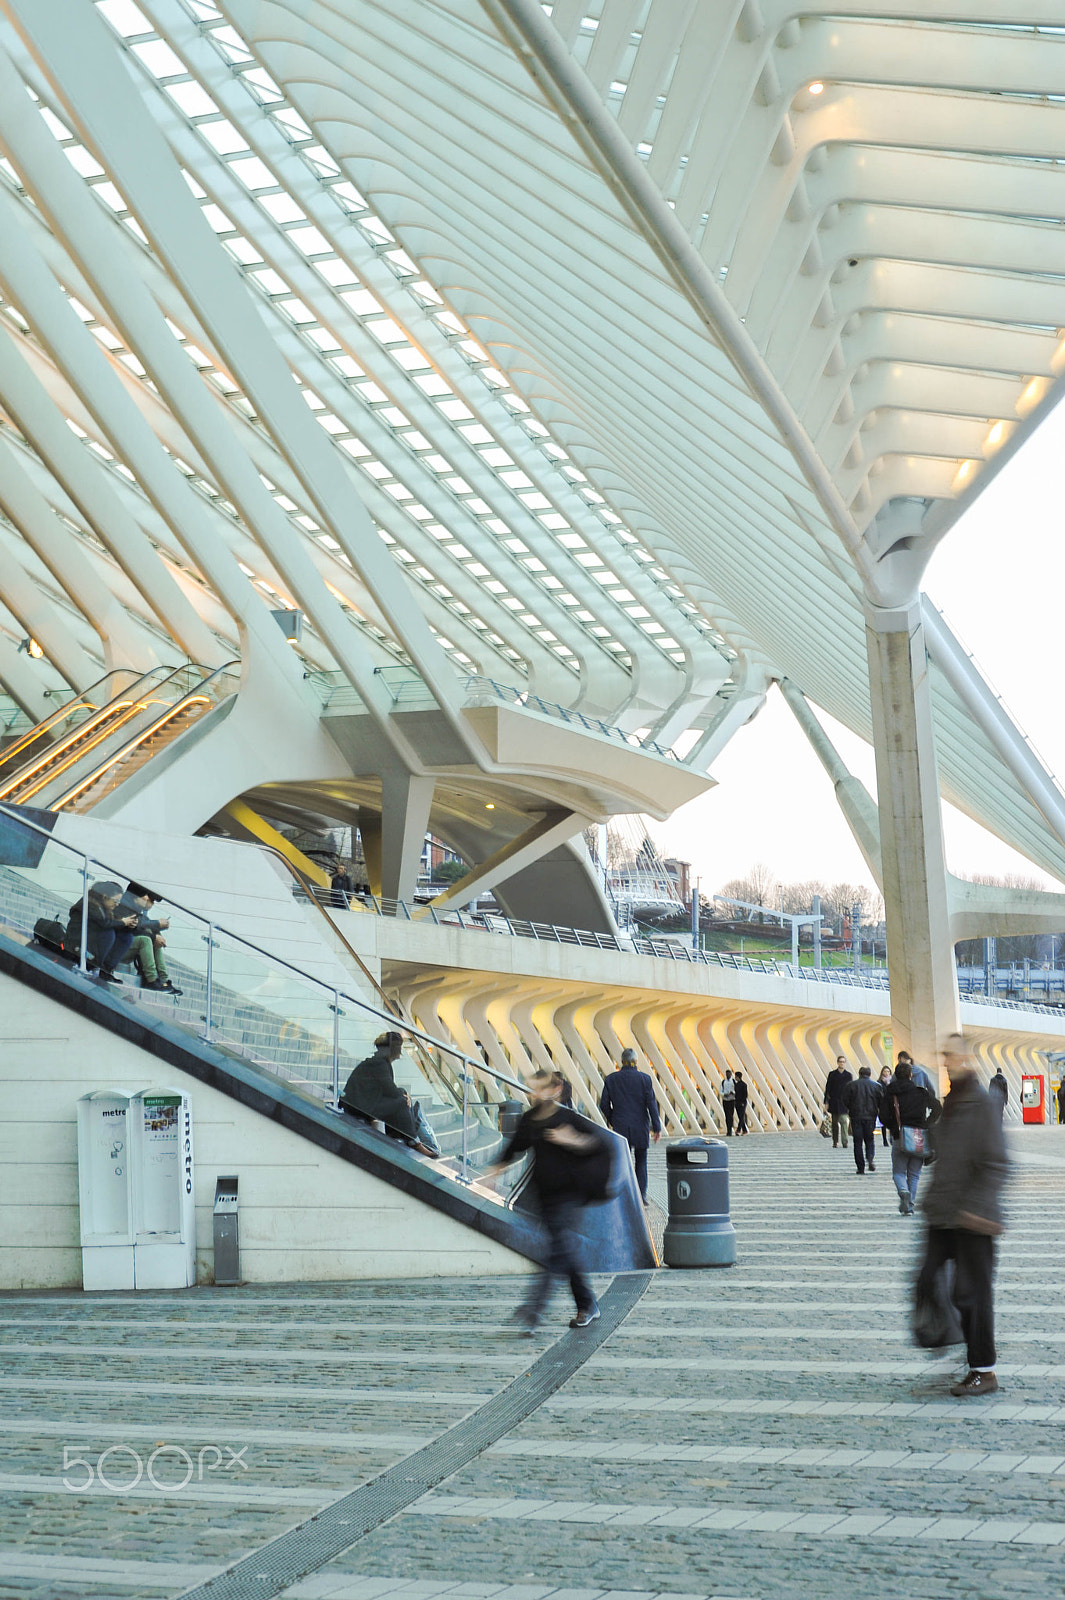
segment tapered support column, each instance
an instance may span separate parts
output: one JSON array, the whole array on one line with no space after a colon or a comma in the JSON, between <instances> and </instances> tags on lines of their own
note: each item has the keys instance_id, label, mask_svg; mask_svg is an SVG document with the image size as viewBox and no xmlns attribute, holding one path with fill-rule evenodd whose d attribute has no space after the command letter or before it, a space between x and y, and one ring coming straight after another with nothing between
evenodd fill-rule
<instances>
[{"instance_id":1,"label":"tapered support column","mask_svg":"<svg viewBox=\"0 0 1065 1600\"><path fill-rule=\"evenodd\" d=\"M919 601L896 609L867 608L867 643L878 791L883 889L886 911L892 1023L895 1050L906 1047L935 1073L942 1036L959 1027L957 987L953 959L929 675Z\"/></svg>"},{"instance_id":2,"label":"tapered support column","mask_svg":"<svg viewBox=\"0 0 1065 1600\"><path fill-rule=\"evenodd\" d=\"M387 899L413 901L435 785L433 779L410 774L404 771L393 771L382 774L382 808L380 838L380 893ZM374 851L363 836L368 871L372 871L370 857Z\"/></svg>"}]
</instances>

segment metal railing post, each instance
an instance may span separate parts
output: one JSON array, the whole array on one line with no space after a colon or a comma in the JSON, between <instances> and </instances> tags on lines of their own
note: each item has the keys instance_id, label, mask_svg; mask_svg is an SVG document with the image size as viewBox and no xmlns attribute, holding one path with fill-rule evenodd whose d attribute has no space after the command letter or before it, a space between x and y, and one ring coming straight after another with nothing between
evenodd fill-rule
<instances>
[{"instance_id":1,"label":"metal railing post","mask_svg":"<svg viewBox=\"0 0 1065 1600\"><path fill-rule=\"evenodd\" d=\"M463 1056L462 1061L463 1074L462 1090L462 1182L469 1184L469 1174L469 1064L467 1059Z\"/></svg>"},{"instance_id":2,"label":"metal railing post","mask_svg":"<svg viewBox=\"0 0 1065 1600\"><path fill-rule=\"evenodd\" d=\"M333 1012L332 1069L333 1109L339 1109L339 1022L341 1014L339 990L333 989L333 1004L331 1008Z\"/></svg>"},{"instance_id":3,"label":"metal railing post","mask_svg":"<svg viewBox=\"0 0 1065 1600\"><path fill-rule=\"evenodd\" d=\"M212 1010L213 1006L213 951L215 942L213 938L214 928L213 923L209 922L207 934L202 936L205 940L207 945L206 974L206 995L203 1037L206 1041L210 1039L213 1024Z\"/></svg>"},{"instance_id":4,"label":"metal railing post","mask_svg":"<svg viewBox=\"0 0 1065 1600\"><path fill-rule=\"evenodd\" d=\"M89 857L85 854L82 858L83 864L82 871L83 879L80 944L79 968L82 973L87 975L88 969L87 963L88 957L88 920L89 874Z\"/></svg>"}]
</instances>

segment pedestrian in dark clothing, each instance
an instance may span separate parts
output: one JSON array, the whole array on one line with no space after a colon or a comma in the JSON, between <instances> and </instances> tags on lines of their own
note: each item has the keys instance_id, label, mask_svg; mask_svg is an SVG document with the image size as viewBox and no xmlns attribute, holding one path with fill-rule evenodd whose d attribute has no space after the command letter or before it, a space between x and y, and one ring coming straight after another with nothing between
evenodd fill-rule
<instances>
[{"instance_id":1,"label":"pedestrian in dark clothing","mask_svg":"<svg viewBox=\"0 0 1065 1600\"><path fill-rule=\"evenodd\" d=\"M549 1261L532 1282L525 1300L510 1319L524 1335L531 1336L538 1326L556 1276L568 1278L577 1311L569 1327L585 1327L601 1315L590 1283L584 1271L577 1220L588 1191L582 1178L581 1163L604 1146L605 1136L592 1133L575 1113L557 1101L563 1077L557 1072L538 1072L529 1082L530 1108L522 1117L496 1163L486 1173L493 1174L528 1150L533 1154L531 1185L538 1199L541 1217L549 1239Z\"/></svg>"},{"instance_id":2,"label":"pedestrian in dark clothing","mask_svg":"<svg viewBox=\"0 0 1065 1600\"><path fill-rule=\"evenodd\" d=\"M643 1202L647 1204L647 1163L649 1136L657 1143L661 1135L661 1124L655 1099L653 1082L649 1074L637 1070L635 1050L625 1048L622 1052L620 1068L605 1081L599 1103L600 1109L608 1126L627 1140L632 1154L638 1186Z\"/></svg>"},{"instance_id":3,"label":"pedestrian in dark clothing","mask_svg":"<svg viewBox=\"0 0 1065 1600\"><path fill-rule=\"evenodd\" d=\"M389 1136L405 1141L424 1155L437 1155L424 1141L419 1130L418 1115L411 1102L410 1097L395 1081L392 1063L403 1053L403 1037L398 1031L389 1031L378 1036L375 1042L375 1052L356 1066L348 1077L340 1101L342 1110L365 1122L382 1121Z\"/></svg>"},{"instance_id":4,"label":"pedestrian in dark clothing","mask_svg":"<svg viewBox=\"0 0 1065 1600\"><path fill-rule=\"evenodd\" d=\"M737 1071L735 1075L735 1103L737 1123L736 1132L738 1136L748 1134L747 1115L749 1092L748 1086L741 1072Z\"/></svg>"},{"instance_id":5,"label":"pedestrian in dark clothing","mask_svg":"<svg viewBox=\"0 0 1065 1600\"><path fill-rule=\"evenodd\" d=\"M850 1121L857 1174L864 1175L867 1164L869 1172L875 1172L875 1135L876 1121L881 1108L881 1087L872 1081L870 1066L861 1065L858 1079L847 1084L844 1089L844 1104Z\"/></svg>"},{"instance_id":6,"label":"pedestrian in dark clothing","mask_svg":"<svg viewBox=\"0 0 1065 1600\"><path fill-rule=\"evenodd\" d=\"M928 1131L941 1114L941 1104L930 1090L913 1080L911 1062L899 1060L893 1080L884 1093L884 1113L892 1139L892 1175L899 1197L899 1212L904 1215L914 1214L918 1184L929 1149ZM904 1130L920 1130L919 1138Z\"/></svg>"},{"instance_id":7,"label":"pedestrian in dark clothing","mask_svg":"<svg viewBox=\"0 0 1065 1600\"><path fill-rule=\"evenodd\" d=\"M992 1103L997 1108L1000 1124L1003 1119L1005 1110L1009 1099L1009 1089L1007 1080L999 1066L988 1084L988 1093Z\"/></svg>"},{"instance_id":8,"label":"pedestrian in dark clothing","mask_svg":"<svg viewBox=\"0 0 1065 1600\"><path fill-rule=\"evenodd\" d=\"M158 991L164 991L177 996L182 993L170 980L163 952L167 943L163 934L169 927L169 917L156 918L151 915L154 905L161 903L162 897L138 883L130 882L119 903L116 917L127 918L132 914L136 919L133 929L132 954L141 976L142 988Z\"/></svg>"},{"instance_id":9,"label":"pedestrian in dark clothing","mask_svg":"<svg viewBox=\"0 0 1065 1600\"><path fill-rule=\"evenodd\" d=\"M936 1158L922 1204L928 1226L925 1256L915 1290L917 1297L931 1295L947 1260L954 1260L954 1277L951 1296L958 1311L967 1348L969 1370L965 1378L951 1387L951 1394L959 1398L985 1395L997 1391L993 1306L995 1239L1004 1229L1002 1197L1009 1170L1001 1122L984 1089L980 1086L966 1041L961 1035L950 1035L943 1052L951 1086L939 1125Z\"/></svg>"},{"instance_id":10,"label":"pedestrian in dark clothing","mask_svg":"<svg viewBox=\"0 0 1065 1600\"><path fill-rule=\"evenodd\" d=\"M731 1069L727 1069L722 1084L720 1094L726 1127L726 1136L732 1136L735 1111L735 1081Z\"/></svg>"},{"instance_id":11,"label":"pedestrian in dark clothing","mask_svg":"<svg viewBox=\"0 0 1065 1600\"><path fill-rule=\"evenodd\" d=\"M883 1066L879 1078L879 1085L881 1089L881 1106L879 1114L883 1146L887 1147L889 1143L889 1130L885 1118L886 1091L892 1080L892 1072L890 1066Z\"/></svg>"},{"instance_id":12,"label":"pedestrian in dark clothing","mask_svg":"<svg viewBox=\"0 0 1065 1600\"><path fill-rule=\"evenodd\" d=\"M356 892L353 879L338 860L331 878L330 895L330 903L334 908L343 909L349 909L349 897Z\"/></svg>"},{"instance_id":13,"label":"pedestrian in dark clothing","mask_svg":"<svg viewBox=\"0 0 1065 1600\"><path fill-rule=\"evenodd\" d=\"M119 905L123 892L120 884L107 880L92 884L87 899L87 956L96 963L98 977L106 983L121 984L123 980L115 975L114 968L126 960L132 947L137 917L132 913L119 914ZM70 909L64 947L72 956L80 953L83 908L81 898Z\"/></svg>"},{"instance_id":14,"label":"pedestrian in dark clothing","mask_svg":"<svg viewBox=\"0 0 1065 1600\"><path fill-rule=\"evenodd\" d=\"M842 1055L837 1057L836 1066L827 1078L824 1095L824 1109L831 1115L833 1148L838 1147L840 1141L845 1149L848 1142L848 1127L845 1094L846 1086L853 1081L852 1076L846 1066L846 1058Z\"/></svg>"},{"instance_id":15,"label":"pedestrian in dark clothing","mask_svg":"<svg viewBox=\"0 0 1065 1600\"><path fill-rule=\"evenodd\" d=\"M914 1060L908 1051L900 1050L897 1059L897 1064L906 1063L910 1064L912 1081L932 1093L936 1094L936 1085L925 1067Z\"/></svg>"},{"instance_id":16,"label":"pedestrian in dark clothing","mask_svg":"<svg viewBox=\"0 0 1065 1600\"><path fill-rule=\"evenodd\" d=\"M1059 1124L1065 1125L1065 1077L1064 1075L1057 1092L1057 1100Z\"/></svg>"}]
</instances>

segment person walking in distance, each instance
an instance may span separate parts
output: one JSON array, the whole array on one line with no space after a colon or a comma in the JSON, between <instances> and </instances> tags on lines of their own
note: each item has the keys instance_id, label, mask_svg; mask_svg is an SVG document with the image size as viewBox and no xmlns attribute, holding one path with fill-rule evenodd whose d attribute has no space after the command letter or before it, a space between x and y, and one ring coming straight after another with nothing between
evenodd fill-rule
<instances>
[{"instance_id":1,"label":"person walking in distance","mask_svg":"<svg viewBox=\"0 0 1065 1600\"><path fill-rule=\"evenodd\" d=\"M879 1084L873 1082L869 1065L861 1065L858 1079L847 1084L844 1090L844 1102L850 1122L857 1175L864 1175L867 1165L869 1172L875 1172L875 1132L877 1117L881 1109L881 1092Z\"/></svg>"},{"instance_id":2,"label":"person walking in distance","mask_svg":"<svg viewBox=\"0 0 1065 1600\"><path fill-rule=\"evenodd\" d=\"M899 1196L899 1210L902 1215L913 1215L918 1185L929 1146L928 1130L941 1113L940 1103L931 1091L913 1081L911 1065L908 1061L899 1061L895 1075L884 1095L884 1113L892 1139L892 1177Z\"/></svg>"},{"instance_id":3,"label":"person walking in distance","mask_svg":"<svg viewBox=\"0 0 1065 1600\"><path fill-rule=\"evenodd\" d=\"M1004 1231L1002 1199L1009 1168L1001 1122L977 1076L967 1043L961 1034L951 1034L944 1044L943 1059L951 1083L938 1129L937 1154L921 1205L928 1225L924 1259L915 1294L930 1294L947 1260L953 1260L955 1269L951 1295L958 1311L966 1343L969 1370L964 1378L950 1388L951 1395L962 1399L996 1392L993 1287L997 1236Z\"/></svg>"},{"instance_id":4,"label":"person walking in distance","mask_svg":"<svg viewBox=\"0 0 1065 1600\"><path fill-rule=\"evenodd\" d=\"M649 1137L657 1144L661 1135L661 1124L655 1099L653 1082L649 1074L637 1070L636 1052L632 1048L622 1050L620 1065L616 1072L606 1079L599 1102L600 1109L608 1126L627 1140L632 1154L637 1182L643 1203L647 1204L647 1161Z\"/></svg>"},{"instance_id":5,"label":"person walking in distance","mask_svg":"<svg viewBox=\"0 0 1065 1600\"><path fill-rule=\"evenodd\" d=\"M1056 1096L1057 1100L1059 1124L1065 1125L1065 1074L1063 1074Z\"/></svg>"},{"instance_id":6,"label":"person walking in distance","mask_svg":"<svg viewBox=\"0 0 1065 1600\"><path fill-rule=\"evenodd\" d=\"M589 1190L580 1173L580 1163L605 1148L607 1136L586 1131L576 1113L558 1103L563 1076L557 1072L540 1071L529 1082L530 1109L524 1113L497 1161L485 1171L491 1177L524 1152L532 1151L531 1183L549 1241L549 1260L534 1279L525 1300L510 1319L524 1335L531 1336L538 1326L556 1276L568 1277L577 1311L569 1326L581 1329L600 1317L600 1311L582 1264L576 1221Z\"/></svg>"},{"instance_id":7,"label":"person walking in distance","mask_svg":"<svg viewBox=\"0 0 1065 1600\"><path fill-rule=\"evenodd\" d=\"M737 1122L736 1132L737 1136L749 1134L747 1123L747 1112L749 1093L748 1086L741 1071L736 1071L734 1083L734 1093Z\"/></svg>"},{"instance_id":8,"label":"person walking in distance","mask_svg":"<svg viewBox=\"0 0 1065 1600\"><path fill-rule=\"evenodd\" d=\"M989 1083L988 1090L992 1103L997 1109L1000 1123L1002 1122L1009 1097L1008 1083L999 1065Z\"/></svg>"},{"instance_id":9,"label":"person walking in distance","mask_svg":"<svg viewBox=\"0 0 1065 1600\"><path fill-rule=\"evenodd\" d=\"M881 1105L879 1116L883 1146L887 1147L889 1143L889 1131L885 1116L885 1109L886 1101L885 1097L892 1080L892 1072L890 1066L884 1066L879 1076L879 1084L881 1091Z\"/></svg>"},{"instance_id":10,"label":"person walking in distance","mask_svg":"<svg viewBox=\"0 0 1065 1600\"><path fill-rule=\"evenodd\" d=\"M735 1111L735 1081L731 1069L727 1069L721 1086L720 1095L726 1127L726 1136L732 1136Z\"/></svg>"},{"instance_id":11,"label":"person walking in distance","mask_svg":"<svg viewBox=\"0 0 1065 1600\"><path fill-rule=\"evenodd\" d=\"M921 1087L927 1089L930 1093L935 1094L936 1086L931 1076L923 1065L914 1061L910 1053L904 1050L899 1050L896 1064L909 1063L912 1081Z\"/></svg>"},{"instance_id":12,"label":"person walking in distance","mask_svg":"<svg viewBox=\"0 0 1065 1600\"><path fill-rule=\"evenodd\" d=\"M845 1091L848 1084L852 1082L852 1075L847 1069L845 1056L839 1055L836 1060L836 1066L827 1078L824 1096L824 1109L831 1115L833 1149L841 1143L845 1149L848 1143L848 1128L845 1098Z\"/></svg>"}]
</instances>

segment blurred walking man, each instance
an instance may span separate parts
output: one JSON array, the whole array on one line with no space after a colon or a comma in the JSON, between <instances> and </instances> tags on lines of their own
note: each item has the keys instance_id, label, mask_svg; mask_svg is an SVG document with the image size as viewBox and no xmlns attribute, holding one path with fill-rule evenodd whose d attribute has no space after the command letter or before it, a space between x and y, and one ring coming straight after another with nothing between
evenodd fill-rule
<instances>
[{"instance_id":1,"label":"blurred walking man","mask_svg":"<svg viewBox=\"0 0 1065 1600\"><path fill-rule=\"evenodd\" d=\"M933 1293L935 1281L949 1259L955 1267L952 1297L959 1314L967 1348L969 1372L950 1389L957 1398L982 1396L997 1391L993 1298L996 1237L1004 1230L1002 1195L1008 1175L1008 1163L999 1113L978 1081L966 1041L960 1034L951 1034L946 1041L942 1057L951 1083L938 1127L937 1156L921 1203L928 1225L925 1257L915 1291L918 1298Z\"/></svg>"},{"instance_id":2,"label":"blurred walking man","mask_svg":"<svg viewBox=\"0 0 1065 1600\"><path fill-rule=\"evenodd\" d=\"M539 1202L540 1216L549 1237L549 1260L533 1281L526 1298L510 1320L528 1337L538 1328L555 1276L568 1278L577 1309L569 1327L583 1328L601 1316L593 1291L582 1265L577 1219L594 1186L587 1169L596 1153L604 1153L608 1167L611 1154L608 1136L586 1131L576 1113L558 1102L563 1080L561 1073L542 1071L533 1076L528 1085L531 1107L525 1112L496 1163L487 1169L487 1176L495 1173L528 1150L533 1154L531 1183Z\"/></svg>"}]
</instances>

